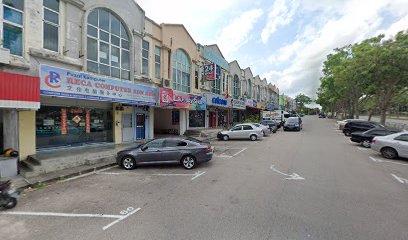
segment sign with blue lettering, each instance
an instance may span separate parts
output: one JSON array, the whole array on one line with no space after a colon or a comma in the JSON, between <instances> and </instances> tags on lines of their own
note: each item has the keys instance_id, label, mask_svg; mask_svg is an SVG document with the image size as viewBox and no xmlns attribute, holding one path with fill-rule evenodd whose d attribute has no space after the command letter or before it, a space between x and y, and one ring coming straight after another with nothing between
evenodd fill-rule
<instances>
[{"instance_id":1,"label":"sign with blue lettering","mask_svg":"<svg viewBox=\"0 0 408 240\"><path fill-rule=\"evenodd\" d=\"M207 93L206 96L207 101L207 105L228 108L231 106L231 99L226 99L225 96L219 95L217 94Z\"/></svg>"},{"instance_id":2,"label":"sign with blue lettering","mask_svg":"<svg viewBox=\"0 0 408 240\"><path fill-rule=\"evenodd\" d=\"M155 106L158 98L158 89L146 86L135 84L129 81L122 81L103 76L96 75L91 73L74 71L45 65L40 65L40 95L90 100L135 104Z\"/></svg>"}]
</instances>

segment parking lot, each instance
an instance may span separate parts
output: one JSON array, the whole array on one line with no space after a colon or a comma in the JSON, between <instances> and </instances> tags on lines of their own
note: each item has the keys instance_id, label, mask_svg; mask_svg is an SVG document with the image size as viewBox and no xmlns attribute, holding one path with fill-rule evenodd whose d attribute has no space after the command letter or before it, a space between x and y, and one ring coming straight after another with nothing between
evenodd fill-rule
<instances>
[{"instance_id":1,"label":"parking lot","mask_svg":"<svg viewBox=\"0 0 408 240\"><path fill-rule=\"evenodd\" d=\"M334 129L332 120L312 116L304 118L304 129L300 132L279 132L255 142L241 140L227 141L211 141L215 148L213 160L202 164L192 170L186 170L179 166L145 166L129 171L121 169L116 166L105 168L90 174L66 179L48 186L42 186L24 193L15 209L0 212L0 235L5 239L240 239L407 239L408 193L408 160L387 160L369 149L356 146Z\"/></svg>"}]
</instances>

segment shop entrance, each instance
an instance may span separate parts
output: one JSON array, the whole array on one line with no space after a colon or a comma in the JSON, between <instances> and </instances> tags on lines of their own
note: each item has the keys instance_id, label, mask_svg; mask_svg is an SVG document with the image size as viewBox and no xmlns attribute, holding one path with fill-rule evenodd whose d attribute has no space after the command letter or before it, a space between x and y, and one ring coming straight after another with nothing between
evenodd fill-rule
<instances>
[{"instance_id":1,"label":"shop entrance","mask_svg":"<svg viewBox=\"0 0 408 240\"><path fill-rule=\"evenodd\" d=\"M136 116L136 139L138 140L145 139L145 123L146 115L141 113L137 113ZM132 132L133 134L133 131Z\"/></svg>"},{"instance_id":2,"label":"shop entrance","mask_svg":"<svg viewBox=\"0 0 408 240\"><path fill-rule=\"evenodd\" d=\"M134 135L133 115L132 113L131 113L123 113L122 116L122 141L124 142L128 142L133 141Z\"/></svg>"},{"instance_id":3,"label":"shop entrance","mask_svg":"<svg viewBox=\"0 0 408 240\"><path fill-rule=\"evenodd\" d=\"M160 135L179 135L180 133L180 110L178 109L170 109L156 108L154 111L154 133Z\"/></svg>"},{"instance_id":4,"label":"shop entrance","mask_svg":"<svg viewBox=\"0 0 408 240\"><path fill-rule=\"evenodd\" d=\"M209 114L209 126L212 128L216 128L217 126L217 116L216 112L212 112L212 110Z\"/></svg>"}]
</instances>

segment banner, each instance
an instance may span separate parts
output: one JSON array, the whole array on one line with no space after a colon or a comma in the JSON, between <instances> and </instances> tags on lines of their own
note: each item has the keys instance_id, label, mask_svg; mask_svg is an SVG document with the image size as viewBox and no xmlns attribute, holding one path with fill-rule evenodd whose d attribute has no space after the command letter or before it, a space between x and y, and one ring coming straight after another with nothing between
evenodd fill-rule
<instances>
[{"instance_id":1,"label":"banner","mask_svg":"<svg viewBox=\"0 0 408 240\"><path fill-rule=\"evenodd\" d=\"M159 98L160 106L165 107L171 107L187 109L196 110L205 110L206 108L206 98L202 96L173 90L171 89L165 89L161 88L159 91Z\"/></svg>"},{"instance_id":2,"label":"banner","mask_svg":"<svg viewBox=\"0 0 408 240\"><path fill-rule=\"evenodd\" d=\"M235 109L240 109L244 110L246 109L245 102L241 100L235 99L230 100L232 101L232 108Z\"/></svg>"},{"instance_id":3,"label":"banner","mask_svg":"<svg viewBox=\"0 0 408 240\"><path fill-rule=\"evenodd\" d=\"M216 64L212 63L210 64L205 64L204 67L204 80L207 81L215 81L216 77L217 68Z\"/></svg>"},{"instance_id":4,"label":"banner","mask_svg":"<svg viewBox=\"0 0 408 240\"><path fill-rule=\"evenodd\" d=\"M207 93L206 96L207 101L207 105L212 106L216 106L223 107L227 108L231 106L231 99L228 99L224 97L226 96L215 94Z\"/></svg>"},{"instance_id":5,"label":"banner","mask_svg":"<svg viewBox=\"0 0 408 240\"><path fill-rule=\"evenodd\" d=\"M146 105L155 106L158 93L157 88L149 87L135 84L129 81L122 81L113 79L84 72L73 71L44 65L40 65L40 95L90 100L101 101Z\"/></svg>"}]
</instances>

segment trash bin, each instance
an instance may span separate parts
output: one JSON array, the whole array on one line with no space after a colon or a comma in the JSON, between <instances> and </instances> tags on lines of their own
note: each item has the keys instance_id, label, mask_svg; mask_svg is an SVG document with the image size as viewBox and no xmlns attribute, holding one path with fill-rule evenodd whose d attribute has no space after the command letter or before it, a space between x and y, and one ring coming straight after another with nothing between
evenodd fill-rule
<instances>
[{"instance_id":1,"label":"trash bin","mask_svg":"<svg viewBox=\"0 0 408 240\"><path fill-rule=\"evenodd\" d=\"M18 172L17 165L18 158L14 157L4 157L0 156L0 178L8 177L12 177L17 175L17 170Z\"/></svg>"}]
</instances>

